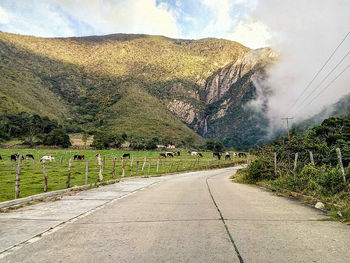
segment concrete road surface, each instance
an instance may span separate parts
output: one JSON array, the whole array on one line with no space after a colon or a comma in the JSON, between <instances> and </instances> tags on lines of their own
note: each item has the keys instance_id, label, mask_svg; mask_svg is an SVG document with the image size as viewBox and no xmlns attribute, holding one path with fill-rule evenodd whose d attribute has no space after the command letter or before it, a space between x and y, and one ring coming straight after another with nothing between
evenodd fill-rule
<instances>
[{"instance_id":1,"label":"concrete road surface","mask_svg":"<svg viewBox=\"0 0 350 263\"><path fill-rule=\"evenodd\" d=\"M253 186L232 183L228 178L236 171L235 167L226 169L197 172L153 178L136 178L117 184L82 192L55 202L42 203L4 214L0 214L0 262L232 262L350 262L350 227L337 222L323 221L328 218L321 212L295 201L279 197Z\"/></svg>"}]
</instances>

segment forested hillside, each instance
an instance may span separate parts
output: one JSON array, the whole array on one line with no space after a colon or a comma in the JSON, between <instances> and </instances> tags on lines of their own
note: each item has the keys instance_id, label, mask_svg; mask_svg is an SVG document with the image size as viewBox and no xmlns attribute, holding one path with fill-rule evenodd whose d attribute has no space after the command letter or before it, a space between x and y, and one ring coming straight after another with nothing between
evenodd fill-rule
<instances>
[{"instance_id":1,"label":"forested hillside","mask_svg":"<svg viewBox=\"0 0 350 263\"><path fill-rule=\"evenodd\" d=\"M253 115L243 105L256 95L252 77L263 76L265 67L274 60L275 56L271 49L251 50L235 42L219 39L186 40L172 39L160 36L114 34L116 35L49 39L0 33L0 107L4 122L9 121L6 117L24 112L55 120L72 132L86 131L91 133L102 130L120 134L125 133L130 140L138 141L158 137L162 143L172 142L182 145L199 145L203 143L202 136L209 138L223 139L227 146L250 146L256 144L263 133L262 125L257 125ZM3 133L9 133L8 129L3 128Z\"/></svg>"}]
</instances>

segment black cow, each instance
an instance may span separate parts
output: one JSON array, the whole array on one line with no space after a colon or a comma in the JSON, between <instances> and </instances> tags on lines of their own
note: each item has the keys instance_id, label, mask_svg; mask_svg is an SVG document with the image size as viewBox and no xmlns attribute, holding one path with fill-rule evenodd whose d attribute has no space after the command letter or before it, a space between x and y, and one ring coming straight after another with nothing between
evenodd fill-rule
<instances>
[{"instance_id":1,"label":"black cow","mask_svg":"<svg viewBox=\"0 0 350 263\"><path fill-rule=\"evenodd\" d=\"M225 156L225 160L231 160L231 155L230 154L226 154Z\"/></svg>"},{"instance_id":2,"label":"black cow","mask_svg":"<svg viewBox=\"0 0 350 263\"><path fill-rule=\"evenodd\" d=\"M215 157L215 155L218 159L219 161L221 159L221 155L223 155L219 152L213 152L213 157Z\"/></svg>"},{"instance_id":3,"label":"black cow","mask_svg":"<svg viewBox=\"0 0 350 263\"><path fill-rule=\"evenodd\" d=\"M74 155L74 160L84 160L85 156L83 155Z\"/></svg>"},{"instance_id":4,"label":"black cow","mask_svg":"<svg viewBox=\"0 0 350 263\"><path fill-rule=\"evenodd\" d=\"M197 153L198 158L199 157L203 157L204 156L200 153Z\"/></svg>"},{"instance_id":5,"label":"black cow","mask_svg":"<svg viewBox=\"0 0 350 263\"><path fill-rule=\"evenodd\" d=\"M130 160L130 153L124 153L122 156L122 158L124 158L128 157Z\"/></svg>"},{"instance_id":6,"label":"black cow","mask_svg":"<svg viewBox=\"0 0 350 263\"><path fill-rule=\"evenodd\" d=\"M26 154L26 158L32 158L34 161L34 156L31 154Z\"/></svg>"},{"instance_id":7,"label":"black cow","mask_svg":"<svg viewBox=\"0 0 350 263\"><path fill-rule=\"evenodd\" d=\"M15 154L11 154L10 158L11 160L12 162L12 160L16 161L19 157L19 154L17 153ZM24 160L24 156L22 156L22 160Z\"/></svg>"},{"instance_id":8,"label":"black cow","mask_svg":"<svg viewBox=\"0 0 350 263\"><path fill-rule=\"evenodd\" d=\"M159 157L162 157L166 158L166 154L162 153L161 154L160 152Z\"/></svg>"},{"instance_id":9,"label":"black cow","mask_svg":"<svg viewBox=\"0 0 350 263\"><path fill-rule=\"evenodd\" d=\"M166 156L169 157L174 157L174 154L170 152L166 152Z\"/></svg>"},{"instance_id":10,"label":"black cow","mask_svg":"<svg viewBox=\"0 0 350 263\"><path fill-rule=\"evenodd\" d=\"M243 158L241 157L246 157L248 156L244 153L240 152L239 154L238 152L238 157Z\"/></svg>"},{"instance_id":11,"label":"black cow","mask_svg":"<svg viewBox=\"0 0 350 263\"><path fill-rule=\"evenodd\" d=\"M180 151L178 151L177 154L177 156L180 156Z\"/></svg>"},{"instance_id":12,"label":"black cow","mask_svg":"<svg viewBox=\"0 0 350 263\"><path fill-rule=\"evenodd\" d=\"M2 160L2 156L0 154L0 160Z\"/></svg>"}]
</instances>

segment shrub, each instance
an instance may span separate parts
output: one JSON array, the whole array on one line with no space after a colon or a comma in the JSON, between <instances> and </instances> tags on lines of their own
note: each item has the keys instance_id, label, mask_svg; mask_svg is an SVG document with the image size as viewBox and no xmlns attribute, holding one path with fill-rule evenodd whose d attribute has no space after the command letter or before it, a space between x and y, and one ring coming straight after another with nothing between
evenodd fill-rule
<instances>
[{"instance_id":1,"label":"shrub","mask_svg":"<svg viewBox=\"0 0 350 263\"><path fill-rule=\"evenodd\" d=\"M271 167L268 162L261 159L260 159L253 161L247 168L247 180L251 181L256 182L260 180L267 179L272 179L273 177L273 175Z\"/></svg>"},{"instance_id":2,"label":"shrub","mask_svg":"<svg viewBox=\"0 0 350 263\"><path fill-rule=\"evenodd\" d=\"M343 181L343 176L339 167L335 167L337 168L331 168L327 170L323 173L321 175L318 179L318 182L325 190L326 191L322 194L326 194L325 195L329 193L334 194L339 192L344 189L346 185Z\"/></svg>"},{"instance_id":3,"label":"shrub","mask_svg":"<svg viewBox=\"0 0 350 263\"><path fill-rule=\"evenodd\" d=\"M303 167L302 171L298 174L296 176L297 181L295 182L300 190L304 190L306 189L311 190L315 190L318 188L317 179L321 177L322 173L322 172L325 168L324 166L320 168L316 168L313 164L308 164Z\"/></svg>"}]
</instances>

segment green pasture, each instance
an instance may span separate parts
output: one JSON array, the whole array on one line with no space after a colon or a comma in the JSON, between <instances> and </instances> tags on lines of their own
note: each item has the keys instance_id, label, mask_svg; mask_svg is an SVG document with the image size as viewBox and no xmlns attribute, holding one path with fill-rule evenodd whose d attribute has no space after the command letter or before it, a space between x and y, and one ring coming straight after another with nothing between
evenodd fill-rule
<instances>
[{"instance_id":1,"label":"green pasture","mask_svg":"<svg viewBox=\"0 0 350 263\"><path fill-rule=\"evenodd\" d=\"M230 160L218 160L212 157L212 153L208 152L202 152L203 158L189 155L187 152L181 152L181 155L173 158L159 158L159 151L132 151L110 150L81 150L59 149L0 149L0 153L2 157L0 164L0 202L14 199L15 195L15 183L16 171L18 163L10 160L11 153L18 153L22 155L32 154L36 160L28 159L23 161L20 178L20 197L24 197L43 192L44 184L43 167L40 158L45 155L51 155L55 157L54 161L46 161L46 170L48 177L48 191L52 191L66 188L69 158L72 158L71 175L71 186L85 185L86 162L88 162L88 184L94 184L99 181L99 168L97 159L94 155L101 153L101 159L104 164L103 177L103 181L112 180L113 158L116 157L116 178L120 178L122 174L121 161L121 157L123 153L130 153L131 158L124 159L125 177L136 176L157 176L168 173L184 171L199 170L217 167L231 166L240 163L245 163L246 159L233 158ZM73 160L73 156L77 154L85 154L85 160ZM157 174L157 161L159 162Z\"/></svg>"}]
</instances>

